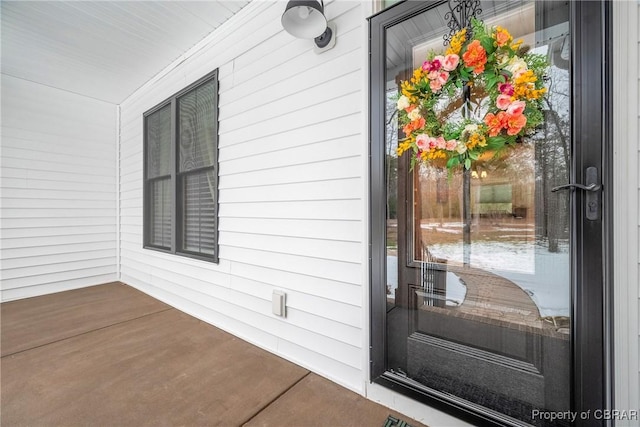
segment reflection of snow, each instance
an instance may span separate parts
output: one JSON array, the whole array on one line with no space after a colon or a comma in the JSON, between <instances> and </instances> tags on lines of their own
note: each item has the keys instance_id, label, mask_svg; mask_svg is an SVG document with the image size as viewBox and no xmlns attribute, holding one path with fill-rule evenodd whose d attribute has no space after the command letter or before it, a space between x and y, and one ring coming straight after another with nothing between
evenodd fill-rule
<instances>
[{"instance_id":1,"label":"reflection of snow","mask_svg":"<svg viewBox=\"0 0 640 427\"><path fill-rule=\"evenodd\" d=\"M566 249L559 253L552 253L544 246L530 242L477 241L471 244L471 266L482 269L503 277L511 281L527 292L538 307L541 316L569 316L570 306L570 286L569 255ZM463 244L435 244L428 247L433 256L446 259L451 263L457 263L462 264L463 254ZM394 290L397 286L397 258L393 256L387 256L387 282L389 287ZM449 299L449 287L450 279L448 275L447 280L447 299ZM452 295L451 299L455 299L453 288L455 281L451 279L452 287Z\"/></svg>"}]
</instances>

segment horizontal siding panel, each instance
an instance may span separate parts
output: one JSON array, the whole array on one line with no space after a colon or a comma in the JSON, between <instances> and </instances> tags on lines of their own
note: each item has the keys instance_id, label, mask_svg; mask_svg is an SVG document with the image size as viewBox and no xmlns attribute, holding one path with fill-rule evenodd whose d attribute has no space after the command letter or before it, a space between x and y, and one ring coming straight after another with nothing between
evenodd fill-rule
<instances>
[{"instance_id":1,"label":"horizontal siding panel","mask_svg":"<svg viewBox=\"0 0 640 427\"><path fill-rule=\"evenodd\" d=\"M123 199L134 197L138 197L142 194L142 190L143 186L142 180L128 180L120 183L120 198Z\"/></svg>"},{"instance_id":2,"label":"horizontal siding panel","mask_svg":"<svg viewBox=\"0 0 640 427\"><path fill-rule=\"evenodd\" d=\"M3 261L23 258L27 258L39 256L72 254L81 253L88 253L97 250L116 249L116 241L100 241L98 242L77 243L69 244L59 244L47 246L29 247L23 247L10 249L6 248L2 248L2 257Z\"/></svg>"},{"instance_id":3,"label":"horizontal siding panel","mask_svg":"<svg viewBox=\"0 0 640 427\"><path fill-rule=\"evenodd\" d=\"M19 189L5 188L3 191L3 198L14 199L43 199L50 200L55 199L59 200L94 201L96 202L96 207L98 207L100 201L112 201L111 205L114 205L115 198L113 193L96 192L88 191L83 192L79 191L54 190L50 189L46 190L28 188L24 189Z\"/></svg>"},{"instance_id":4,"label":"horizontal siding panel","mask_svg":"<svg viewBox=\"0 0 640 427\"><path fill-rule=\"evenodd\" d=\"M41 266L59 264L67 262L102 259L113 259L116 254L115 248L111 249L97 250L67 253L57 253L49 255L33 256L28 256L10 259L4 259L2 262L3 271L11 269L21 268L35 266Z\"/></svg>"},{"instance_id":5,"label":"horizontal siding panel","mask_svg":"<svg viewBox=\"0 0 640 427\"><path fill-rule=\"evenodd\" d=\"M221 166L221 175L225 176L236 173L241 173L264 169L278 169L282 167L300 164L308 164L341 158L356 156L360 154L359 149L358 136L352 136L330 140L321 141L316 143L289 148L289 149L257 154L253 155L248 158L225 161ZM292 183L300 180L296 176L292 176ZM286 140L286 134L281 137Z\"/></svg>"},{"instance_id":6,"label":"horizontal siding panel","mask_svg":"<svg viewBox=\"0 0 640 427\"><path fill-rule=\"evenodd\" d=\"M273 169L265 169L254 171L248 171L236 174L224 175L220 177L220 189L246 188L254 186L258 183L261 185L268 185L287 184L293 181L307 181L351 179L357 177L361 177L362 157L349 157L290 166L283 166Z\"/></svg>"},{"instance_id":7,"label":"horizontal siding panel","mask_svg":"<svg viewBox=\"0 0 640 427\"><path fill-rule=\"evenodd\" d=\"M115 280L116 269L112 262L111 265L96 267L83 268L75 270L69 270L52 273L45 273L41 275L32 275L9 279L2 279L2 290L8 290L31 286L36 286L59 282L84 278L88 279L95 276L111 276L111 280Z\"/></svg>"},{"instance_id":8,"label":"horizontal siding panel","mask_svg":"<svg viewBox=\"0 0 640 427\"><path fill-rule=\"evenodd\" d=\"M302 220L273 218L256 220L251 218L221 218L219 228L221 232L228 232L245 233L270 236L283 236L316 239L337 240L351 242L362 242L363 234L361 222L357 221Z\"/></svg>"},{"instance_id":9,"label":"horizontal siding panel","mask_svg":"<svg viewBox=\"0 0 640 427\"><path fill-rule=\"evenodd\" d=\"M102 215L104 216L88 217L75 217L62 218L57 216L25 218L26 217L8 218L3 216L2 221L2 229L19 228L58 227L71 226L92 226L108 224L115 224L115 218L109 215Z\"/></svg>"},{"instance_id":10,"label":"horizontal siding panel","mask_svg":"<svg viewBox=\"0 0 640 427\"><path fill-rule=\"evenodd\" d=\"M34 297L42 295L98 285L116 281L116 273L109 273L107 274L101 274L87 275L74 279L68 279L37 285L8 289L7 290L0 288L0 299L2 302Z\"/></svg>"},{"instance_id":11,"label":"horizontal siding panel","mask_svg":"<svg viewBox=\"0 0 640 427\"><path fill-rule=\"evenodd\" d=\"M187 278L189 283L196 281L200 281L218 285L222 287L229 287L229 281L228 268L225 268L225 263L217 264L204 261L189 260L193 262L187 263L183 262L183 257L161 253L147 249L143 249L138 246L131 250L131 244L122 244L122 256L126 257L128 266L137 263L141 266L145 265L149 268L161 272L160 275L175 276L177 281L178 277Z\"/></svg>"},{"instance_id":12,"label":"horizontal siding panel","mask_svg":"<svg viewBox=\"0 0 640 427\"><path fill-rule=\"evenodd\" d=\"M3 263L2 279L5 280L35 276L41 276L56 273L64 273L72 271L105 267L110 268L112 272L115 271L112 256L107 257L84 259L80 260L59 262L51 264L40 264L14 268L9 268Z\"/></svg>"},{"instance_id":13,"label":"horizontal siding panel","mask_svg":"<svg viewBox=\"0 0 640 427\"><path fill-rule=\"evenodd\" d=\"M71 209L67 208L53 209L9 209L2 208L0 211L3 218L13 219L14 218L40 218L44 219L55 218L67 218L90 217L97 217L108 218L107 223L115 223L116 209Z\"/></svg>"},{"instance_id":14,"label":"horizontal siding panel","mask_svg":"<svg viewBox=\"0 0 640 427\"><path fill-rule=\"evenodd\" d=\"M342 200L338 201L311 201L279 202L265 203L267 202L225 204L220 206L220 217L251 218L311 219L330 220L345 220L350 221L361 220L363 204L361 200Z\"/></svg>"},{"instance_id":15,"label":"horizontal siding panel","mask_svg":"<svg viewBox=\"0 0 640 427\"><path fill-rule=\"evenodd\" d=\"M81 180L87 183L95 183L96 185L107 184L111 186L114 192L115 190L115 177L111 173L107 175L101 175L91 174L89 179L87 174L86 175L78 171L77 167L71 170L67 169L59 172L43 170L36 170L29 162L29 168L26 172L26 177L30 180L35 180L56 182L60 181L69 182L76 182Z\"/></svg>"},{"instance_id":16,"label":"horizontal siding panel","mask_svg":"<svg viewBox=\"0 0 640 427\"><path fill-rule=\"evenodd\" d=\"M227 145L220 152L220 163L224 164L230 160L247 158L247 153L254 155L279 151L320 142L339 139L358 134L362 131L362 117L358 112L350 115L332 118L304 127L292 129L273 135L263 135L259 138L246 141L238 141L233 145Z\"/></svg>"},{"instance_id":17,"label":"horizontal siding panel","mask_svg":"<svg viewBox=\"0 0 640 427\"><path fill-rule=\"evenodd\" d=\"M120 208L136 208L141 209L143 206L142 195L142 191L136 191L135 194L130 195L130 197L125 198L123 197L120 202Z\"/></svg>"},{"instance_id":18,"label":"horizontal siding panel","mask_svg":"<svg viewBox=\"0 0 640 427\"><path fill-rule=\"evenodd\" d=\"M351 242L334 241L319 239L298 238L272 235L259 235L244 233L240 233L226 232L221 235L220 241L220 245L237 247L281 254L297 255L320 259L356 263L362 262L362 256L359 243Z\"/></svg>"},{"instance_id":19,"label":"horizontal siding panel","mask_svg":"<svg viewBox=\"0 0 640 427\"><path fill-rule=\"evenodd\" d=\"M359 198L362 193L362 182L359 178L334 180L302 182L271 185L257 185L254 187L248 187L227 189L221 193L220 203L231 203L254 202L298 201L313 200L347 200ZM298 176L291 179L304 179L304 176Z\"/></svg>"},{"instance_id":20,"label":"horizontal siding panel","mask_svg":"<svg viewBox=\"0 0 640 427\"><path fill-rule=\"evenodd\" d=\"M97 208L108 209L113 208L113 200L88 200L79 198L71 200L48 198L27 198L29 194L24 194L25 198L15 198L10 196L5 199L3 194L3 199L2 204L3 208L42 209L58 209L62 208L85 209L93 209ZM114 194L107 193L103 193L112 197ZM6 188L2 193L8 192ZM65 196L72 196L66 193ZM56 197L53 194L49 197Z\"/></svg>"},{"instance_id":21,"label":"horizontal siding panel","mask_svg":"<svg viewBox=\"0 0 640 427\"><path fill-rule=\"evenodd\" d=\"M297 290L287 289L260 281L233 275L231 284L231 288L263 299L267 301L271 301L273 289L283 290L287 293L286 297L287 309L295 309L298 314L302 313L311 319L316 315L319 321L331 321L331 327L323 328L316 328L310 325L305 328L329 335L333 334L332 329L345 326L344 334L358 339L343 339L347 343L360 342L362 312L360 307L343 303L334 299L319 298ZM290 319L287 313L289 320L296 323L295 319Z\"/></svg>"},{"instance_id":22,"label":"horizontal siding panel","mask_svg":"<svg viewBox=\"0 0 640 427\"><path fill-rule=\"evenodd\" d=\"M114 165L99 165L90 166L82 164L71 164L73 163L60 164L49 162L45 160L33 160L21 158L17 158L5 157L3 152L2 167L17 168L23 168L27 166L29 170L36 170L44 172L67 172L72 169L79 178L90 179L95 176L104 177L112 177L115 170Z\"/></svg>"},{"instance_id":23,"label":"horizontal siding panel","mask_svg":"<svg viewBox=\"0 0 640 427\"><path fill-rule=\"evenodd\" d=\"M27 238L50 236L60 236L89 234L104 233L111 233L114 231L113 224L104 224L102 225L83 226L51 227L14 228L2 228L2 236L4 239Z\"/></svg>"},{"instance_id":24,"label":"horizontal siding panel","mask_svg":"<svg viewBox=\"0 0 640 427\"><path fill-rule=\"evenodd\" d=\"M43 152L21 148L10 147L3 144L3 157L39 161L47 161L61 164L74 166L80 164L87 166L96 166L111 173L115 160L115 153L107 158L95 156L87 156L77 152L76 153L48 152Z\"/></svg>"},{"instance_id":25,"label":"horizontal siding panel","mask_svg":"<svg viewBox=\"0 0 640 427\"><path fill-rule=\"evenodd\" d=\"M2 248L5 249L26 248L30 247L47 246L72 244L81 243L89 243L97 241L114 241L116 238L115 230L110 233L86 233L74 235L56 236L43 236L24 238L2 238Z\"/></svg>"},{"instance_id":26,"label":"horizontal siding panel","mask_svg":"<svg viewBox=\"0 0 640 427\"><path fill-rule=\"evenodd\" d=\"M302 128L318 122L334 118L346 116L360 111L360 103L363 95L356 89L352 88L351 92L342 94L324 102L293 112L285 112L267 122L253 123L246 124L241 127L234 127L226 126L224 121L220 123L220 148L243 141L259 139L266 135L275 135L289 130Z\"/></svg>"},{"instance_id":27,"label":"horizontal siding panel","mask_svg":"<svg viewBox=\"0 0 640 427\"><path fill-rule=\"evenodd\" d=\"M4 189L13 188L26 188L40 190L62 190L97 193L108 193L112 197L115 190L115 183L103 184L80 181L81 177L77 177L79 181L73 182L45 180L38 180L23 178L2 178L2 185Z\"/></svg>"},{"instance_id":28,"label":"horizontal siding panel","mask_svg":"<svg viewBox=\"0 0 640 427\"><path fill-rule=\"evenodd\" d=\"M3 135L3 147L17 148L44 153L49 153L58 154L62 153L69 154L80 153L89 158L115 159L115 153L112 140L101 140L99 139L91 141L92 150L87 150L87 139L76 139L62 138L41 133L31 132L23 130L8 129Z\"/></svg>"},{"instance_id":29,"label":"horizontal siding panel","mask_svg":"<svg viewBox=\"0 0 640 427\"><path fill-rule=\"evenodd\" d=\"M353 284L337 281L324 277L314 277L289 271L279 270L254 264L237 262L232 265L231 273L235 276L242 277L267 284L285 290L291 290L309 295L311 297L317 297L337 301L354 306L359 307L362 302L361 287L357 284Z\"/></svg>"},{"instance_id":30,"label":"horizontal siding panel","mask_svg":"<svg viewBox=\"0 0 640 427\"><path fill-rule=\"evenodd\" d=\"M225 129L234 129L241 128L247 124L247 111L250 111L252 124L258 124L275 119L281 115L283 111L294 111L303 110L320 103L329 101L346 93L352 92L355 88L359 88L361 81L361 74L355 70L343 70L343 74L321 84L310 80L298 86L294 86L297 92L280 94L280 98L263 104L256 102L265 99L259 96L249 98L254 102L250 103L243 97L244 109L222 121Z\"/></svg>"},{"instance_id":31,"label":"horizontal siding panel","mask_svg":"<svg viewBox=\"0 0 640 427\"><path fill-rule=\"evenodd\" d=\"M362 283L362 268L360 264L339 261L319 259L297 255L293 255L226 246L221 246L221 254L224 253L224 258L230 261L243 262L282 271L286 271L310 276L359 285Z\"/></svg>"}]
</instances>

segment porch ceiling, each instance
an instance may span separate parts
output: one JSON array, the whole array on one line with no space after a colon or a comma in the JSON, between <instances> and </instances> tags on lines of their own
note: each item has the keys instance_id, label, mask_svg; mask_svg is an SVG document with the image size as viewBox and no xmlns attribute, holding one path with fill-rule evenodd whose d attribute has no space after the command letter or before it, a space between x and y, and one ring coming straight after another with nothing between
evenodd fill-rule
<instances>
[{"instance_id":1,"label":"porch ceiling","mask_svg":"<svg viewBox=\"0 0 640 427\"><path fill-rule=\"evenodd\" d=\"M209 1L13 1L2 0L1 5L1 25L2 73L116 104L121 102L138 88L204 38L247 4L249 0Z\"/></svg>"}]
</instances>

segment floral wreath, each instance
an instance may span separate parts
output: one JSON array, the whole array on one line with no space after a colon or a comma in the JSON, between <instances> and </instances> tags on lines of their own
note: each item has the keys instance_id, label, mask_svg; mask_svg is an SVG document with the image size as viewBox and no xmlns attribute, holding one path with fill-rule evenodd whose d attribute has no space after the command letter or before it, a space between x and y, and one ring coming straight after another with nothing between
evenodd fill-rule
<instances>
[{"instance_id":1,"label":"floral wreath","mask_svg":"<svg viewBox=\"0 0 640 427\"><path fill-rule=\"evenodd\" d=\"M522 40L515 42L507 30L500 27L487 29L481 20L471 19L473 38L467 40L467 28L460 30L452 37L449 46L444 55L437 55L432 52L422 66L414 70L411 79L401 83L401 95L397 101L399 120L406 138L400 141L397 150L398 156L411 149L414 154L411 161L412 168L418 163L443 163L450 169L462 164L467 169L485 153L497 153L506 147L514 145L519 138L529 133L544 121L542 110L542 97L546 91L543 80L548 64L544 55L522 52L528 49L521 48ZM451 101L460 94L464 86L483 90L490 102L483 107L483 118L463 118L457 121L438 118L435 108L445 99Z\"/></svg>"}]
</instances>

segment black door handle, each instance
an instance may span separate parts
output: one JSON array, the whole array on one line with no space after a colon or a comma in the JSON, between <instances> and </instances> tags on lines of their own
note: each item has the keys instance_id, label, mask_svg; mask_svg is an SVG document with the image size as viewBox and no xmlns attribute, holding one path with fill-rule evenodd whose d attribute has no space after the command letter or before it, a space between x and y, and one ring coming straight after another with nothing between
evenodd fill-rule
<instances>
[{"instance_id":1,"label":"black door handle","mask_svg":"<svg viewBox=\"0 0 640 427\"><path fill-rule=\"evenodd\" d=\"M581 184L571 183L569 184L561 185L553 188L552 187L551 192L556 192L560 190L568 189L572 189L572 190L576 188L581 189L586 191L590 191L594 192L600 190L601 186L598 184L593 183L589 185L586 186Z\"/></svg>"},{"instance_id":2,"label":"black door handle","mask_svg":"<svg viewBox=\"0 0 640 427\"><path fill-rule=\"evenodd\" d=\"M600 219L601 200L598 191L602 189L602 185L598 183L598 168L591 166L586 168L585 173L585 181L586 185L573 183L558 186L551 189L552 192L556 192L560 190L569 189L573 191L577 188L588 192L585 196L585 217L589 220L594 221Z\"/></svg>"}]
</instances>

